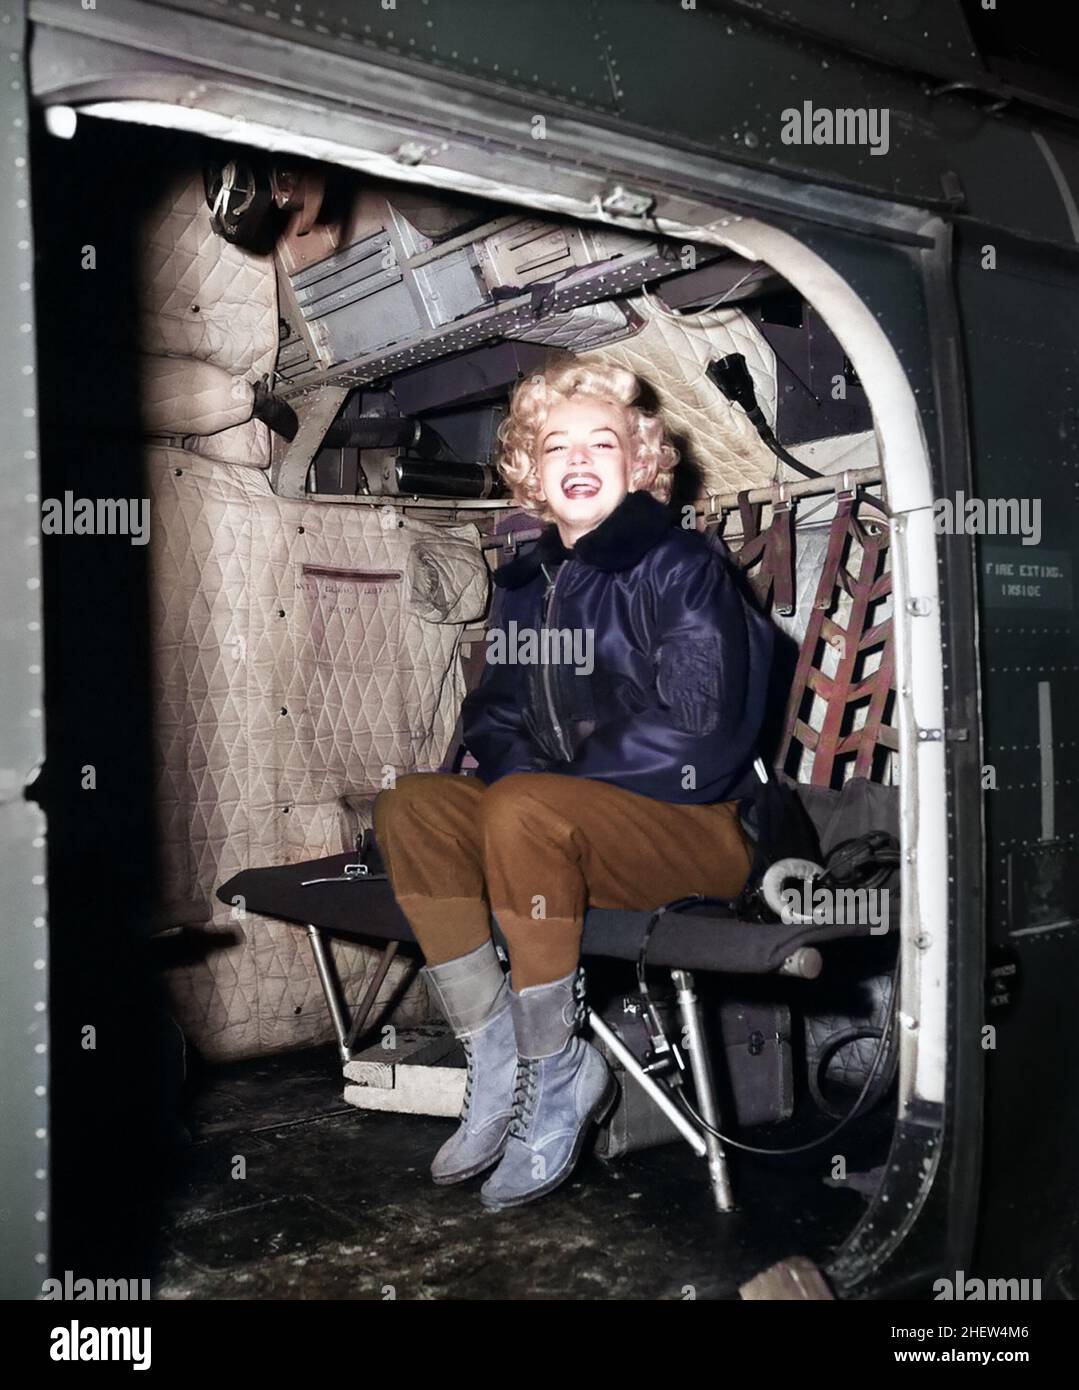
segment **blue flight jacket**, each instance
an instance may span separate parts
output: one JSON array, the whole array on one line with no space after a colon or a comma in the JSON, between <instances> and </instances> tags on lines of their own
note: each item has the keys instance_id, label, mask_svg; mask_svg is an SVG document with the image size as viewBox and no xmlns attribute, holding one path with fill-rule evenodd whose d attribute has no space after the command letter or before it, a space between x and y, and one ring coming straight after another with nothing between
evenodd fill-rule
<instances>
[{"instance_id":1,"label":"blue flight jacket","mask_svg":"<svg viewBox=\"0 0 1079 1390\"><path fill-rule=\"evenodd\" d=\"M488 785L513 772L542 771L597 779L664 802L701 804L737 799L754 785L752 766L764 713L774 641L772 624L743 598L721 543L679 525L673 512L647 492L634 491L572 548L565 547L553 522L531 547L498 568L483 677L463 705L463 742L478 762L478 775Z\"/></svg>"}]
</instances>

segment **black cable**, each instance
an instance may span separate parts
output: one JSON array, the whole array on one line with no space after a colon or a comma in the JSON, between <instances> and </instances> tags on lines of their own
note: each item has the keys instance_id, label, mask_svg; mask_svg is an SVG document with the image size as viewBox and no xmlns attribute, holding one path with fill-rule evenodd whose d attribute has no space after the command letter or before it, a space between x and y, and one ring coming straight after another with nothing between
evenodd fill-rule
<instances>
[{"instance_id":1,"label":"black cable","mask_svg":"<svg viewBox=\"0 0 1079 1390\"><path fill-rule=\"evenodd\" d=\"M895 1000L897 989L896 975L893 971L892 984L892 1002L879 1047L861 1090L849 1112L833 1127L817 1138L800 1145L774 1149L749 1145L736 1140L714 1128L700 1115L683 1094L674 1097L701 1127L727 1145L744 1152L767 1156L786 1156L810 1151L829 1141L846 1127L857 1115L867 1095L888 1046L895 1014Z\"/></svg>"},{"instance_id":2,"label":"black cable","mask_svg":"<svg viewBox=\"0 0 1079 1390\"><path fill-rule=\"evenodd\" d=\"M757 401L755 387L744 356L740 353L733 353L707 366L707 372L728 400L740 405L756 428L762 440L781 462L808 478L817 479L823 476L820 472L801 462L779 443Z\"/></svg>"},{"instance_id":3,"label":"black cable","mask_svg":"<svg viewBox=\"0 0 1079 1390\"><path fill-rule=\"evenodd\" d=\"M679 1089L667 1086L668 1092L699 1126L725 1144L741 1151L766 1156L787 1156L809 1151L830 1140L855 1118L866 1097L889 1044L897 1008L898 982L898 959L892 973L892 985L889 1009L880 1044L863 1086L849 1112L834 1126L818 1138L801 1145L772 1149L749 1145L724 1134L706 1121ZM637 960L636 970L639 988L645 1007L658 1035L671 1047L650 994L645 976L647 948L654 929L665 912L689 905L720 904L730 907L730 900L694 894L673 901L655 910L646 926Z\"/></svg>"},{"instance_id":4,"label":"black cable","mask_svg":"<svg viewBox=\"0 0 1079 1390\"><path fill-rule=\"evenodd\" d=\"M706 1122L684 1096L674 1097L698 1124L725 1144L745 1152L768 1156L786 1156L809 1151L829 1141L855 1118L868 1092L888 1044L895 1010L891 1008L881 1043L862 1088L851 1109L840 1121L824 1134L813 1140L801 1145L772 1149L748 1145L723 1134ZM893 975L893 999L896 985L896 981Z\"/></svg>"}]
</instances>

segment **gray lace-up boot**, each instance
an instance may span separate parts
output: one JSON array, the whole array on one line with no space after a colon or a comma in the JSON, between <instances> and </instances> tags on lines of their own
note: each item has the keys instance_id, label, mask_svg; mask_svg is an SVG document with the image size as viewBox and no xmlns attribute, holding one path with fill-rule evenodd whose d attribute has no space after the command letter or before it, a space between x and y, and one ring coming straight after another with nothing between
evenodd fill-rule
<instances>
[{"instance_id":1,"label":"gray lace-up boot","mask_svg":"<svg viewBox=\"0 0 1079 1390\"><path fill-rule=\"evenodd\" d=\"M510 993L517 1042L518 1064L514 1117L502 1162L480 1190L483 1207L494 1211L532 1201L548 1193L569 1177L580 1155L591 1124L603 1120L617 1097L617 1085L604 1058L595 1047L576 1035L584 1014L584 975L578 970L558 981Z\"/></svg>"},{"instance_id":2,"label":"gray lace-up boot","mask_svg":"<svg viewBox=\"0 0 1079 1390\"><path fill-rule=\"evenodd\" d=\"M445 1185L461 1182L491 1167L503 1153L514 1108L513 1098L517 1056L509 987L491 940L470 953L424 970L428 982L456 1037L463 1043L467 1061L465 1097L458 1130L441 1146L430 1167L434 1182Z\"/></svg>"}]
</instances>

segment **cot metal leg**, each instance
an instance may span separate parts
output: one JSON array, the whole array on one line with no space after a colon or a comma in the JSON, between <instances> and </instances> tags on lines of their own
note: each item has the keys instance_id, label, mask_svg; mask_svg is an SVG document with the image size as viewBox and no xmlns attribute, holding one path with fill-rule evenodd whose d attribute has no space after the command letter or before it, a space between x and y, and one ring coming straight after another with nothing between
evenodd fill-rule
<instances>
[{"instance_id":1,"label":"cot metal leg","mask_svg":"<svg viewBox=\"0 0 1079 1390\"><path fill-rule=\"evenodd\" d=\"M365 1027L369 1016L373 1008L377 994L397 953L399 942L389 941L383 949L376 971L361 1000L357 1007L355 1018L347 1042L350 1052L359 1036Z\"/></svg>"},{"instance_id":2,"label":"cot metal leg","mask_svg":"<svg viewBox=\"0 0 1079 1390\"><path fill-rule=\"evenodd\" d=\"M347 1013L343 1002L339 978L334 961L320 929L312 924L308 924L306 929L310 940L318 974L329 1009L341 1057L344 1062L352 1060Z\"/></svg>"},{"instance_id":3,"label":"cot metal leg","mask_svg":"<svg viewBox=\"0 0 1079 1390\"><path fill-rule=\"evenodd\" d=\"M688 1119L665 1091L643 1069L639 1061L603 1021L594 1010L589 1009L587 1017L591 1028L619 1060L627 1073L643 1088L652 1100L678 1130L699 1157L705 1157L708 1151L705 1142L696 1126Z\"/></svg>"},{"instance_id":4,"label":"cot metal leg","mask_svg":"<svg viewBox=\"0 0 1079 1390\"><path fill-rule=\"evenodd\" d=\"M720 1118L715 1096L711 1066L700 1009L691 972L672 969L671 976L675 987L699 1110L705 1121L714 1128L720 1128ZM717 1211L728 1212L736 1210L726 1157L720 1140L705 1129L704 1137L707 1153L710 1179Z\"/></svg>"},{"instance_id":5,"label":"cot metal leg","mask_svg":"<svg viewBox=\"0 0 1079 1390\"><path fill-rule=\"evenodd\" d=\"M382 952L377 969L358 1006L354 1020L350 1018L339 976L331 951L321 930L313 924L307 924L306 928L311 944L317 971L328 1006L342 1060L346 1063L354 1059L354 1046L372 1011L375 999L398 949L399 943L395 941L387 942Z\"/></svg>"}]
</instances>

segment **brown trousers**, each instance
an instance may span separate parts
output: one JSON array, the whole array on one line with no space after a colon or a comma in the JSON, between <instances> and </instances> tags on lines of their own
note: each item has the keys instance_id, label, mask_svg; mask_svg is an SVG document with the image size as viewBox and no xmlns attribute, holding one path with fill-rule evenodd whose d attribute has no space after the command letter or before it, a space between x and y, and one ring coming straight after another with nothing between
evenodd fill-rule
<instances>
[{"instance_id":1,"label":"brown trousers","mask_svg":"<svg viewBox=\"0 0 1079 1390\"><path fill-rule=\"evenodd\" d=\"M586 907L649 910L689 893L733 898L744 885L751 863L751 848L742 830L734 802L694 805L660 802L604 782L543 772L512 773L488 787L477 777L440 773L408 774L378 796L374 810L376 836L397 900L431 966L465 954L489 940L492 909L508 945L514 989L560 980L576 968Z\"/></svg>"}]
</instances>

